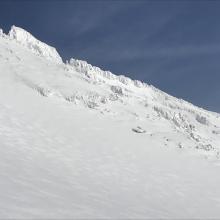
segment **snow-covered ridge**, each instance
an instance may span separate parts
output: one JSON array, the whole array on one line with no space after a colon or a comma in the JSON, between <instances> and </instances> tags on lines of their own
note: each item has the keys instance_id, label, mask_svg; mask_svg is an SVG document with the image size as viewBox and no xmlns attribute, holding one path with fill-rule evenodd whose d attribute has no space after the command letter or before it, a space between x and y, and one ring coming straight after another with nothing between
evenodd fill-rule
<instances>
[{"instance_id":1,"label":"snow-covered ridge","mask_svg":"<svg viewBox=\"0 0 220 220\"><path fill-rule=\"evenodd\" d=\"M17 27L13 25L10 30L8 35L4 34L2 29L0 29L0 37L5 37L14 40L20 44L26 47L32 51L32 52L49 60L54 61L57 63L62 63L62 59L61 57L55 48L50 46L45 43L42 42L35 38L32 34L25 30L19 27ZM95 80L101 80L106 79L118 81L123 84L126 85L131 85L139 88L143 88L148 86L147 84L138 80L133 80L123 75L119 75L119 76L114 74L109 71L105 71L99 68L100 67L93 66L85 61L79 60L72 58L68 61L67 61L66 65L72 67L79 72L84 73L87 77L92 79Z\"/></svg>"},{"instance_id":2,"label":"snow-covered ridge","mask_svg":"<svg viewBox=\"0 0 220 220\"><path fill-rule=\"evenodd\" d=\"M86 62L88 61L79 60L72 58L71 57L70 61L66 61L66 69L68 70L73 68L73 69L81 74L83 73L88 78L92 81L102 82L104 83L111 84L109 85L114 84L119 86L118 89L121 89L121 86L128 89L133 88L134 88L135 92L137 88L143 88L145 92L147 92L149 97L151 93L151 95L153 100L158 99L156 100L160 99L160 101L164 106L171 105L169 102L171 100L175 101L175 108L172 103L172 108L182 109L194 112L195 108L197 110L205 111L204 109L200 108L197 107L190 103L186 101L172 96L158 89L152 85L147 84L147 83L132 79L123 75L116 75L109 71L106 71L99 68L88 63ZM108 82L105 80L109 80Z\"/></svg>"},{"instance_id":3,"label":"snow-covered ridge","mask_svg":"<svg viewBox=\"0 0 220 220\"><path fill-rule=\"evenodd\" d=\"M131 85L136 87L143 88L148 86L147 84L142 82L138 80L133 80L123 75L120 75L118 76L114 74L109 71L105 71L99 68L100 67L93 66L85 61L79 60L72 58L71 58L69 62L67 60L67 65L69 65L73 67L78 71L83 73L89 78L96 80L102 80L102 78L108 79L111 80L115 80L120 82L125 85Z\"/></svg>"},{"instance_id":4,"label":"snow-covered ridge","mask_svg":"<svg viewBox=\"0 0 220 220\"><path fill-rule=\"evenodd\" d=\"M220 175L220 115L199 108L184 101L171 96L150 85L132 80L124 76L117 76L108 71L104 71L85 62L72 59L65 64L48 61L48 57L38 53L28 45L6 35L0 29L0 186L0 218L62 218L79 218L98 219L108 217L113 219L126 218L205 218L218 218L220 214L219 203L220 193L219 189ZM206 157L208 161L196 157Z\"/></svg>"},{"instance_id":5,"label":"snow-covered ridge","mask_svg":"<svg viewBox=\"0 0 220 220\"><path fill-rule=\"evenodd\" d=\"M8 35L9 39L15 40L21 44L28 48L34 53L43 57L44 57L49 60L53 61L57 63L62 63L62 59L55 48L48 45L36 39L35 37L25 30L21 28L14 26L12 26L10 31ZM0 36L3 34L3 31L1 35L1 30L0 32Z\"/></svg>"},{"instance_id":6,"label":"snow-covered ridge","mask_svg":"<svg viewBox=\"0 0 220 220\"><path fill-rule=\"evenodd\" d=\"M111 87L111 91L112 90L123 93L122 88L128 89L132 89L133 91L138 92L138 88L142 88L144 93L147 94L148 98L151 97L152 101L155 102L155 100L159 101L160 105L165 106L171 106L171 109L185 110L191 112L198 111L207 112L183 100L174 97L167 94L151 85L145 83L138 80L133 80L123 75L116 75L109 71L103 70L84 61L72 58L63 65L66 70L73 70L81 74L83 74L88 78L90 82L100 82L106 84ZM43 57L56 63L63 64L62 59L55 48L48 45L42 42L37 39L31 34L25 30L19 27L13 25L10 30L8 35L4 34L2 29L0 29L0 37L6 38L12 40L14 40L21 45L29 49L33 53Z\"/></svg>"}]
</instances>

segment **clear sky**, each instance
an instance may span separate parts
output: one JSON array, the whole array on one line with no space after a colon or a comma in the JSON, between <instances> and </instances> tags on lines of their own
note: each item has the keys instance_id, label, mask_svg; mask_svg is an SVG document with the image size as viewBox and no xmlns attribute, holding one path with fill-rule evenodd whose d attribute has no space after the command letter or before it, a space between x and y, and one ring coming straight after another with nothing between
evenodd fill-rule
<instances>
[{"instance_id":1,"label":"clear sky","mask_svg":"<svg viewBox=\"0 0 220 220\"><path fill-rule=\"evenodd\" d=\"M134 79L138 79L147 82L172 95L189 101L197 105L210 110L220 112L220 1L208 0L154 0L149 1L145 0L93 0L22 0L0 0L0 26L6 33L13 24L27 30L40 40L54 46L65 60L71 57L86 60L90 63L117 74L124 74Z\"/></svg>"}]
</instances>

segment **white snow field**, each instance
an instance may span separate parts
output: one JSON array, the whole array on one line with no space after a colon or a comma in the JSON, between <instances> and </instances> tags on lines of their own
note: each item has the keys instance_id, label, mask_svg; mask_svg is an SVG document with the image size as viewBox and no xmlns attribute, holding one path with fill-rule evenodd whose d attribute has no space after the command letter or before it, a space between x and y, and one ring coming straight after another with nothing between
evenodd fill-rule
<instances>
[{"instance_id":1,"label":"white snow field","mask_svg":"<svg viewBox=\"0 0 220 220\"><path fill-rule=\"evenodd\" d=\"M65 219L70 218L117 219L124 218L128 219L147 218L220 218L220 115L197 107L189 103L171 96L147 84L121 76L117 76L107 71L103 71L82 61L71 59L65 65L55 49L39 41L23 29L13 26L8 36L0 30L0 219L7 218L13 219L42 218Z\"/></svg>"}]
</instances>

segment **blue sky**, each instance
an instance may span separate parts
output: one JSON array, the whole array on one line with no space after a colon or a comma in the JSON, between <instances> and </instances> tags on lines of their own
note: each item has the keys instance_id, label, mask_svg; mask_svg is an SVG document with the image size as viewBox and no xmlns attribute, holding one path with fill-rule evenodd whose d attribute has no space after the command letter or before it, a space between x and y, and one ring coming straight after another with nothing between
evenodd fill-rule
<instances>
[{"instance_id":1,"label":"blue sky","mask_svg":"<svg viewBox=\"0 0 220 220\"><path fill-rule=\"evenodd\" d=\"M72 0L22 0L0 0L0 27L7 32L12 24L22 27L41 40L56 47L65 61L71 57L86 60L92 64L117 74L124 74L134 79L138 79L147 82L172 95L189 101L197 105L210 110L220 112L220 1L190 0L156 0L152 1L142 0L108 0L104 1L98 0L84 0L80 1Z\"/></svg>"}]
</instances>

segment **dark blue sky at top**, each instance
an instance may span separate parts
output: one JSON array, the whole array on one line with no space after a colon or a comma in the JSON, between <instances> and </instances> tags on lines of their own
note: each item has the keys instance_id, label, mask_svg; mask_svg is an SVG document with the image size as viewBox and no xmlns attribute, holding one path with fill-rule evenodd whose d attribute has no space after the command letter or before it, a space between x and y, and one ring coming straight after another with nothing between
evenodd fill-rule
<instances>
[{"instance_id":1,"label":"dark blue sky at top","mask_svg":"<svg viewBox=\"0 0 220 220\"><path fill-rule=\"evenodd\" d=\"M177 97L182 98L207 109L220 112L220 1L196 0L192 1L182 0L156 0L152 1L136 0L108 0L104 1L98 0L91 1L87 0L78 1L74 0L27 0L23 1L17 0L0 0L0 27L7 32L12 24L23 28L27 30L40 40L56 47L64 60L74 57L78 59L86 60L90 63L117 74L123 74L132 78L141 80L153 85L166 92Z\"/></svg>"}]
</instances>

